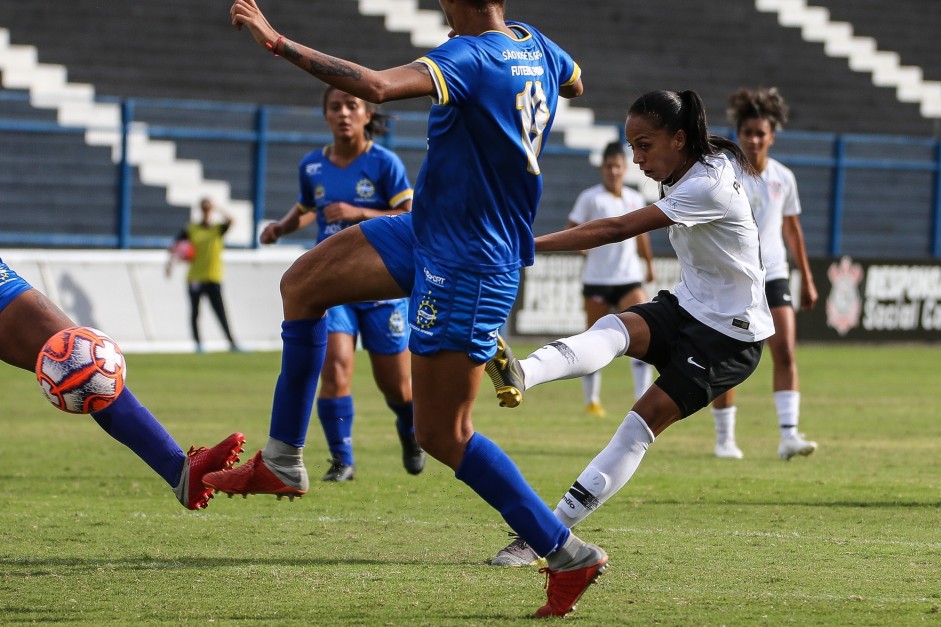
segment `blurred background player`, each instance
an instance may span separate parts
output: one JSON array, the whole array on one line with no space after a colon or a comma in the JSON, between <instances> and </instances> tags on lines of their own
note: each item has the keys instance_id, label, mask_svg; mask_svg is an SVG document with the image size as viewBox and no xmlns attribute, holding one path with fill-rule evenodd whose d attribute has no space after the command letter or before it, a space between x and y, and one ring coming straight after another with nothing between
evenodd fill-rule
<instances>
[{"instance_id":1,"label":"blurred background player","mask_svg":"<svg viewBox=\"0 0 941 627\"><path fill-rule=\"evenodd\" d=\"M565 616L607 565L606 552L572 534L552 513L500 447L473 428L472 411L486 363L496 353L498 329L505 324L518 291L521 267L534 263L533 223L543 187L538 157L550 131L559 96L576 97L583 92L579 68L570 55L529 25L505 21L505 0L439 0L451 31L449 40L407 65L376 71L298 44L273 30L254 0L236 0L229 11L233 26L249 30L256 43L325 82L373 103L431 97L426 156L417 180L412 213L371 219L334 234L297 259L281 281L284 314L282 368L275 390L269 440L264 449L239 467L205 476L206 484L231 494L280 493L298 489L299 456L297 425L309 414L327 343L326 309L340 304L408 295L416 437L423 448L492 507L547 561L546 603L535 612L536 617Z\"/></svg>"},{"instance_id":2,"label":"blurred background player","mask_svg":"<svg viewBox=\"0 0 941 627\"><path fill-rule=\"evenodd\" d=\"M811 455L818 445L798 432L800 398L795 348L796 342L796 315L789 288L790 275L785 242L801 276L800 309L811 309L817 301L818 295L808 260L799 218L801 207L795 176L791 170L769 156L769 150L775 144L776 133L787 121L788 106L778 90L772 88L755 90L740 89L729 96L728 118L735 125L739 143L754 168L760 173L760 177L744 177L744 187L759 227L762 260L766 273L765 289L774 322L775 333L768 341L773 363L773 392L780 433L778 452L780 458L786 461L797 455ZM736 443L735 432L736 410L733 388L714 400L712 406L716 431L715 455L721 458L741 459L744 455Z\"/></svg>"},{"instance_id":3,"label":"blurred background player","mask_svg":"<svg viewBox=\"0 0 941 627\"><path fill-rule=\"evenodd\" d=\"M413 192L404 165L397 155L371 140L386 133L385 116L378 112L378 107L333 87L326 87L323 98L323 115L333 135L333 143L306 155L299 165L300 192L297 202L282 219L266 226L261 235L261 243L270 244L316 220L318 224L318 243L342 229L379 215L394 215L410 211ZM323 477L323 481L348 481L354 478L353 440L354 404L351 390L357 335L369 354L376 383L396 417L395 425L403 450L403 465L410 474L419 474L424 466L426 456L415 440L408 345L407 298L335 306L327 311L327 349L316 403L318 416L331 454L330 467Z\"/></svg>"},{"instance_id":4,"label":"blurred background player","mask_svg":"<svg viewBox=\"0 0 941 627\"><path fill-rule=\"evenodd\" d=\"M233 434L212 448L192 447L186 454L148 409L139 402L129 388L125 387L118 398L105 409L91 414L93 418L110 436L130 449L167 482L183 506L193 510L205 508L213 492L203 487L203 474L228 468L237 460L245 437L240 433ZM34 373L38 356L47 340L59 331L77 325L46 296L32 287L0 259L0 359L8 364Z\"/></svg>"},{"instance_id":5,"label":"blurred background player","mask_svg":"<svg viewBox=\"0 0 941 627\"><path fill-rule=\"evenodd\" d=\"M648 300L642 284L654 280L652 251L648 235L645 233L633 238L584 251L586 257L582 276L584 304L588 329L604 315L625 310L631 306ZM647 205L640 193L623 184L628 167L623 145L619 142L612 142L605 147L600 168L602 182L583 191L578 197L568 217L567 229L595 219L623 215ZM586 412L603 418L606 414L600 400L601 370L582 377ZM639 399L650 385L652 368L641 360L631 359L635 396Z\"/></svg>"},{"instance_id":6,"label":"blurred background player","mask_svg":"<svg viewBox=\"0 0 941 627\"><path fill-rule=\"evenodd\" d=\"M165 271L169 278L175 260L190 257L187 278L188 292L191 309L190 319L192 336L198 353L204 351L199 332L198 321L200 302L203 296L207 297L233 352L240 350L231 333L222 294L223 261L222 256L224 248L223 237L232 225L232 218L220 210L222 222L213 222L212 213L217 210L211 198L203 198L200 203L202 217L200 222L189 223L176 237L170 247L170 254ZM192 247L191 252L180 245L187 241Z\"/></svg>"}]
</instances>

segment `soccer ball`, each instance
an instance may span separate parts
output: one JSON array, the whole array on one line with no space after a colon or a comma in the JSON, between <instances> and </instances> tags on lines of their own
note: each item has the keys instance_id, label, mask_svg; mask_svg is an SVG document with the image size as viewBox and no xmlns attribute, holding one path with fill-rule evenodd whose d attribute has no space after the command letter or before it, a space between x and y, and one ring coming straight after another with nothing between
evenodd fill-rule
<instances>
[{"instance_id":1,"label":"soccer ball","mask_svg":"<svg viewBox=\"0 0 941 627\"><path fill-rule=\"evenodd\" d=\"M38 382L47 399L60 410L75 414L86 414L106 409L123 392L126 375L126 366L123 354L115 341L99 330L89 327L77 326L62 330L54 335L46 342L37 359L36 372Z\"/></svg>"},{"instance_id":2,"label":"soccer ball","mask_svg":"<svg viewBox=\"0 0 941 627\"><path fill-rule=\"evenodd\" d=\"M180 261L191 262L195 259L195 248L191 242L187 240L179 240L172 246L171 251L172 256Z\"/></svg>"}]
</instances>

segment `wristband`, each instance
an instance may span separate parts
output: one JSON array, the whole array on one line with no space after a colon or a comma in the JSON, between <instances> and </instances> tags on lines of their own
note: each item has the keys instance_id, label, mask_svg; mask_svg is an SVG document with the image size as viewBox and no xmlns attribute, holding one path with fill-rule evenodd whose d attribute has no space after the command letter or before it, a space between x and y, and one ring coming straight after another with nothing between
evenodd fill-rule
<instances>
[{"instance_id":1,"label":"wristband","mask_svg":"<svg viewBox=\"0 0 941 627\"><path fill-rule=\"evenodd\" d=\"M274 44L266 42L265 45L272 53L276 57L280 56L277 51L278 47L284 39L284 35L279 35L279 37L275 40Z\"/></svg>"}]
</instances>

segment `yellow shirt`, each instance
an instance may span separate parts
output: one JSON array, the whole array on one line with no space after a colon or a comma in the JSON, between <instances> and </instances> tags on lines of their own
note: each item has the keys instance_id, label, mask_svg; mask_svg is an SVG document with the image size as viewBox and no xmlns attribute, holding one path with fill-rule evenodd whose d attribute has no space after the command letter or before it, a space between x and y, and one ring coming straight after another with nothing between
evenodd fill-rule
<instances>
[{"instance_id":1,"label":"yellow shirt","mask_svg":"<svg viewBox=\"0 0 941 627\"><path fill-rule=\"evenodd\" d=\"M205 225L197 223L191 223L186 228L187 237L195 249L195 255L189 267L188 282L206 282L221 283L223 272L222 252L224 248L223 235L228 228L229 224L215 224Z\"/></svg>"}]
</instances>

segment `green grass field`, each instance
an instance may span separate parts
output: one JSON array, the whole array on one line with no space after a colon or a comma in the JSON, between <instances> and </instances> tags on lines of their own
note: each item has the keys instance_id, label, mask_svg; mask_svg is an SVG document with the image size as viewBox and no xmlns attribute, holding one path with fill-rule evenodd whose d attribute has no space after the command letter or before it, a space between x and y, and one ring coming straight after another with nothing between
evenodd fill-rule
<instances>
[{"instance_id":1,"label":"green grass field","mask_svg":"<svg viewBox=\"0 0 941 627\"><path fill-rule=\"evenodd\" d=\"M372 384L366 359L359 359L357 375L356 480L348 484L316 484L305 498L291 502L270 497L216 498L204 512L184 511L157 475L85 417L65 415L47 406L30 374L0 364L0 623L186 623L341 625L411 625L532 624L528 616L544 601L543 576L531 568L494 568L484 564L508 540L502 519L434 460L420 477L405 474L391 416ZM580 536L604 546L612 565L566 621L579 624L754 625L941 625L941 349L809 346L799 349L803 396L801 429L821 444L816 455L779 462L768 359L738 393L738 441L747 458L740 461L714 459L712 418L707 409L669 429L652 447L636 476L617 496L577 528ZM264 442L279 355L269 354L130 355L129 384L183 446L214 443L237 429L247 434L249 456ZM539 493L553 506L594 454L604 446L632 402L629 365L621 359L604 372L603 398L611 416L602 420L583 415L579 381L558 382L532 390L519 410L498 409L488 384L477 404L476 427L506 448ZM326 469L326 450L315 418L305 459L314 480Z\"/></svg>"}]
</instances>

